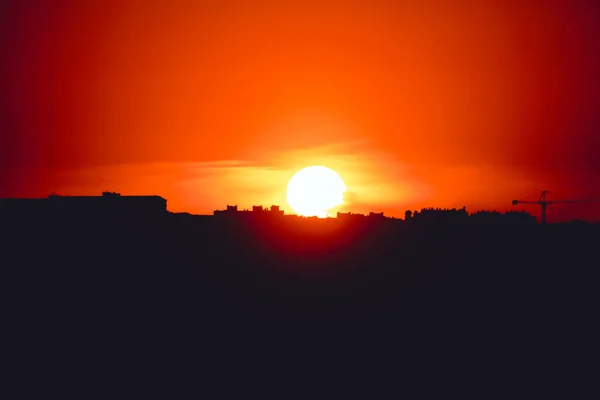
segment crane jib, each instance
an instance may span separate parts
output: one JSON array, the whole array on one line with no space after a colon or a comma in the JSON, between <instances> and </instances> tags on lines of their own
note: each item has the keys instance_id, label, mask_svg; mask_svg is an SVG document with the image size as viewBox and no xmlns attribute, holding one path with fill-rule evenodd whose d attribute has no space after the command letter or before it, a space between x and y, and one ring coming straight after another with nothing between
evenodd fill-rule
<instances>
[{"instance_id":1,"label":"crane jib","mask_svg":"<svg viewBox=\"0 0 600 400\"><path fill-rule=\"evenodd\" d=\"M529 201L513 200L512 203L513 205L522 204L539 204L541 207L541 223L546 225L546 208L548 205L564 203L575 203L596 202L600 201L600 199L591 199L583 200L585 199L577 200L554 200L548 201L547 198L548 191L542 191L538 201Z\"/></svg>"}]
</instances>

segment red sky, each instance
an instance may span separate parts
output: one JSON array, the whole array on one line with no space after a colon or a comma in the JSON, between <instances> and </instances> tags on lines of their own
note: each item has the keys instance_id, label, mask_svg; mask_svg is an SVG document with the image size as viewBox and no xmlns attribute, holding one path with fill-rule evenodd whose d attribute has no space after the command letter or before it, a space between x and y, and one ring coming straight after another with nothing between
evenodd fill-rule
<instances>
[{"instance_id":1,"label":"red sky","mask_svg":"<svg viewBox=\"0 0 600 400\"><path fill-rule=\"evenodd\" d=\"M379 1L375 0L315 1L166 1L62 1L4 0L0 4L0 197L45 196L51 192L63 194L98 194L105 189L130 194L158 194L168 199L169 210L208 213L232 203L246 208L256 204L281 204L289 213L285 199L286 182L296 170L308 165L322 164L337 170L347 184L346 209L355 212L380 211L401 217L405 210L429 206L510 209L512 198L536 199L542 190L550 190L553 198L592 198L600 195L600 6L591 1ZM549 212L556 218L600 218L600 205L562 205Z\"/></svg>"}]
</instances>

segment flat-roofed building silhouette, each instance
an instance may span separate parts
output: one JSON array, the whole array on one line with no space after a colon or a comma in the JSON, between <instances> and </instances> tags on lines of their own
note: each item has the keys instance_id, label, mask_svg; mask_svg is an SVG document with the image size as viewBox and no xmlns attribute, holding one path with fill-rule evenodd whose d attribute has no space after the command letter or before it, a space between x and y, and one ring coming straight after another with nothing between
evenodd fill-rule
<instances>
[{"instance_id":1,"label":"flat-roofed building silhouette","mask_svg":"<svg viewBox=\"0 0 600 400\"><path fill-rule=\"evenodd\" d=\"M74 217L78 216L87 217L99 216L103 217L120 216L118 217L153 216L165 215L167 211L167 200L159 196L126 196L113 192L103 192L101 196L73 196L52 194L45 198L10 198L0 199L0 215L7 217L33 217L56 216Z\"/></svg>"},{"instance_id":2,"label":"flat-roofed building silhouette","mask_svg":"<svg viewBox=\"0 0 600 400\"><path fill-rule=\"evenodd\" d=\"M274 215L284 216L284 211L280 209L281 208L277 205L272 205L269 212Z\"/></svg>"},{"instance_id":3,"label":"flat-roofed building silhouette","mask_svg":"<svg viewBox=\"0 0 600 400\"><path fill-rule=\"evenodd\" d=\"M225 210L214 210L213 215L215 216L238 215L244 211L238 211L238 206L236 205L227 205Z\"/></svg>"}]
</instances>

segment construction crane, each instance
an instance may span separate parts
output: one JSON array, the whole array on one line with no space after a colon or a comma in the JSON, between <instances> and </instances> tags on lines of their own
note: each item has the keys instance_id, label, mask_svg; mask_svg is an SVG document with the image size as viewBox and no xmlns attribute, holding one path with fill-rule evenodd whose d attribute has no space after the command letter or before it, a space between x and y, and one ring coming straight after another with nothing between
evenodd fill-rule
<instances>
[{"instance_id":1,"label":"construction crane","mask_svg":"<svg viewBox=\"0 0 600 400\"><path fill-rule=\"evenodd\" d=\"M594 201L596 200L556 200L548 201L547 198L548 191L542 191L538 201L529 201L513 200L512 203L513 205L522 204L539 204L541 207L541 224L544 225L546 224L546 209L548 205L560 203L574 203Z\"/></svg>"}]
</instances>

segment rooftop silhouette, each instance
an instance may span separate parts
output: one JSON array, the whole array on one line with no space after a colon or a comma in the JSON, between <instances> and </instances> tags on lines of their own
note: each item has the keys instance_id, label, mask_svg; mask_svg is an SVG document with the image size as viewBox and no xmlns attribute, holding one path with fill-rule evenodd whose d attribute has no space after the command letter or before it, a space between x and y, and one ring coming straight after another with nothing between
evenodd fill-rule
<instances>
[{"instance_id":1,"label":"rooftop silhouette","mask_svg":"<svg viewBox=\"0 0 600 400\"><path fill-rule=\"evenodd\" d=\"M99 196L76 196L52 194L45 198L8 198L0 199L0 213L5 216L46 216L57 215L104 216L118 216L123 217L163 215L167 212L167 200L159 196L154 195L142 196L123 196L119 193L113 192L104 192Z\"/></svg>"}]
</instances>

